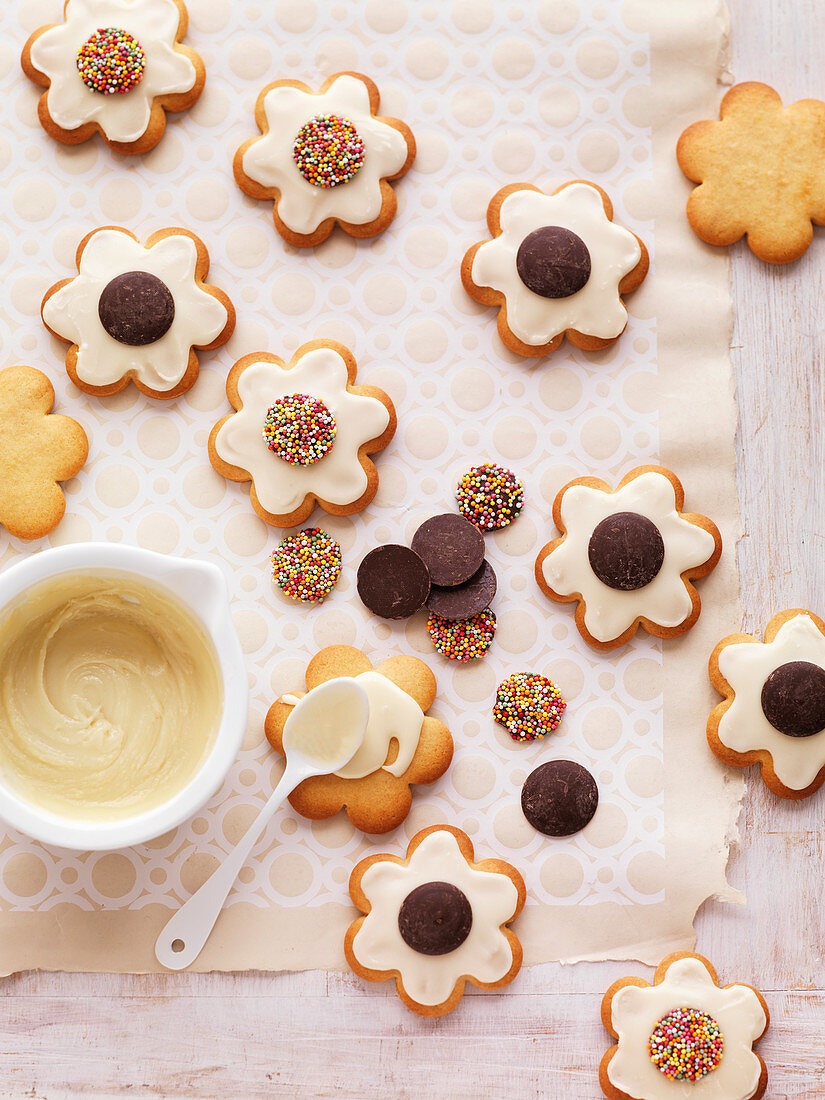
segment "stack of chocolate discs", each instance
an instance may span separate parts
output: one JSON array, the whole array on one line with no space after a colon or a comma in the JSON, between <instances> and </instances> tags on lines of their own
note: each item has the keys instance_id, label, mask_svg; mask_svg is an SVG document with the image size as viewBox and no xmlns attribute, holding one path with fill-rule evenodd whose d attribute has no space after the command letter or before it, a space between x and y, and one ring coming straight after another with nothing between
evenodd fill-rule
<instances>
[{"instance_id":1,"label":"stack of chocolate discs","mask_svg":"<svg viewBox=\"0 0 825 1100\"><path fill-rule=\"evenodd\" d=\"M445 513L425 521L414 534L411 548L396 544L386 544L369 552L358 567L357 591L365 606L382 617L394 619L406 618L425 606L429 612L428 630L435 646L443 655L458 660L468 660L482 655L491 643L495 628L495 616L488 609L497 588L495 573L484 557L484 539L478 527L461 515Z\"/></svg>"}]
</instances>

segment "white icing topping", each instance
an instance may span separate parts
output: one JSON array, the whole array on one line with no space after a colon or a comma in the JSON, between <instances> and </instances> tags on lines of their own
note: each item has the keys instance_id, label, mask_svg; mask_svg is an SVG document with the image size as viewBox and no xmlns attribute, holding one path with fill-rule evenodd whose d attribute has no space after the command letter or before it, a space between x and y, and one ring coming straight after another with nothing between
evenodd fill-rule
<instances>
[{"instance_id":1,"label":"white icing topping","mask_svg":"<svg viewBox=\"0 0 825 1100\"><path fill-rule=\"evenodd\" d=\"M381 768L397 777L403 775L411 763L417 749L424 715L417 702L387 677L375 671L368 671L354 678L366 690L369 703L369 721L362 745L349 763L334 773L344 779L362 778ZM392 738L398 742L398 755L392 764L385 764Z\"/></svg>"},{"instance_id":2,"label":"white icing topping","mask_svg":"<svg viewBox=\"0 0 825 1100\"><path fill-rule=\"evenodd\" d=\"M358 458L358 450L365 443L380 436L389 424L389 411L377 398L349 393L347 366L340 354L332 348L320 347L307 352L290 367L266 361L252 362L240 375L238 390L243 406L224 423L215 438L214 448L224 462L241 468L251 475L259 502L266 511L276 515L286 515L298 508L307 494L313 494L323 501L337 505L348 505L359 499L367 487L367 476ZM268 447L262 433L267 411L277 398L295 393L305 393L321 399L335 418L337 431L333 447L319 462L308 466L291 465L277 457Z\"/></svg>"},{"instance_id":3,"label":"white icing topping","mask_svg":"<svg viewBox=\"0 0 825 1100\"><path fill-rule=\"evenodd\" d=\"M825 731L799 738L782 734L768 722L761 707L761 693L766 679L779 666L792 661L807 661L825 668L825 638L808 614L800 614L786 621L780 628L772 642L763 644L757 641L732 644L722 650L719 657L719 670L734 691L734 699L719 723L718 736L723 744L737 752L764 749L770 752L777 777L787 788L800 791L811 784L825 763Z\"/></svg>"},{"instance_id":4,"label":"white icing topping","mask_svg":"<svg viewBox=\"0 0 825 1100\"><path fill-rule=\"evenodd\" d=\"M282 743L286 755L294 749L320 768L349 760L360 750L369 718L369 703L360 684L352 677L339 677L326 682L297 701L287 718L283 728Z\"/></svg>"},{"instance_id":5,"label":"white icing topping","mask_svg":"<svg viewBox=\"0 0 825 1100\"><path fill-rule=\"evenodd\" d=\"M190 91L196 81L196 71L189 57L173 49L179 22L179 10L173 0L70 0L63 23L46 30L34 42L31 48L32 65L49 78L48 104L50 117L61 128L71 130L91 122L98 123L108 140L128 143L140 139L149 124L154 97ZM141 82L128 93L104 95L87 88L77 69L77 53L86 40L98 29L111 26L122 28L138 40L146 60Z\"/></svg>"},{"instance_id":6,"label":"white icing topping","mask_svg":"<svg viewBox=\"0 0 825 1100\"><path fill-rule=\"evenodd\" d=\"M407 142L399 131L372 116L367 86L354 76L338 75L325 93L315 94L290 86L275 87L266 93L263 104L269 130L249 146L243 157L243 171L261 186L279 189L278 216L295 233L310 234L326 219L333 218L352 224L367 224L379 216L383 202L380 180L399 173L408 156ZM349 182L330 188L316 187L305 179L293 159L293 145L300 128L315 116L325 114L344 116L352 122L365 148L364 164Z\"/></svg>"},{"instance_id":7,"label":"white icing topping","mask_svg":"<svg viewBox=\"0 0 825 1100\"><path fill-rule=\"evenodd\" d=\"M402 776L411 764L418 746L424 714L417 702L390 679L375 671L368 671L353 678L366 692L369 705L369 721L360 748L345 766L333 773L344 779L362 778L382 768L396 777ZM392 739L397 741L398 753L392 764L385 764ZM293 706L300 702L299 696L286 694L280 697L280 702ZM312 695L316 688L307 694Z\"/></svg>"},{"instance_id":8,"label":"white icing topping","mask_svg":"<svg viewBox=\"0 0 825 1100\"><path fill-rule=\"evenodd\" d=\"M625 329L627 314L618 291L619 282L641 261L641 247L632 233L607 218L599 191L586 183L575 183L552 195L526 189L513 192L505 198L500 208L500 235L482 244L473 258L472 279L476 285L494 289L505 296L508 327L525 344L541 346L568 329L602 339L614 339ZM535 293L522 282L516 267L517 251L527 234L546 226L560 226L577 234L588 248L591 259L591 276L580 290L566 298L550 299Z\"/></svg>"},{"instance_id":9,"label":"white icing topping","mask_svg":"<svg viewBox=\"0 0 825 1100\"><path fill-rule=\"evenodd\" d=\"M82 252L79 274L49 298L42 309L45 322L58 335L78 346L76 372L81 381L94 386L107 386L130 374L148 388L160 392L173 390L187 370L191 347L209 345L227 325L227 309L221 301L201 288L196 280L197 249L191 238L184 234L172 234L146 248L125 232L117 229L103 229L93 234ZM163 281L171 292L175 305L174 321L168 331L157 342L137 347L121 343L107 333L100 321L98 310L100 294L115 276L134 270L147 271Z\"/></svg>"},{"instance_id":10,"label":"white icing topping","mask_svg":"<svg viewBox=\"0 0 825 1100\"><path fill-rule=\"evenodd\" d=\"M517 889L508 875L474 869L468 865L452 833L441 830L429 834L412 854L408 867L382 860L375 863L362 875L361 887L372 908L352 943L353 955L363 967L376 970L399 970L407 994L421 1005L436 1005L446 1001L460 977L471 976L483 983L493 983L505 977L513 962L512 948L499 927L512 918L518 899ZM466 896L472 908L472 925L467 939L454 951L438 956L428 956L415 951L402 939L398 926L398 914L404 900L413 889L430 881L446 881L458 887Z\"/></svg>"},{"instance_id":11,"label":"white icing topping","mask_svg":"<svg viewBox=\"0 0 825 1100\"><path fill-rule=\"evenodd\" d=\"M717 988L702 961L689 957L674 961L660 984L646 987L624 986L612 999L612 1024L618 1035L618 1049L609 1064L607 1075L610 1083L630 1096L653 1100L750 1100L759 1085L761 1064L750 1047L766 1028L765 1012L755 992L745 985L734 985L727 989ZM697 1082L668 1080L650 1060L647 1043L659 1019L676 1008L693 1008L707 1013L717 1021L724 1038L724 1054L718 1068Z\"/></svg>"},{"instance_id":12,"label":"white icing topping","mask_svg":"<svg viewBox=\"0 0 825 1100\"><path fill-rule=\"evenodd\" d=\"M560 545L543 560L542 571L546 582L559 595L580 594L586 605L584 623L590 634L601 643L616 639L640 616L667 628L676 627L690 615L692 604L681 575L684 571L700 566L712 556L715 546L714 538L708 531L682 518L676 509L674 487L668 478L657 472L650 471L638 476L614 493L583 485L572 486L564 492L560 513L567 533ZM589 541L596 526L608 516L624 511L635 512L650 519L660 531L664 544L664 560L658 575L647 585L634 591L612 589L601 581L591 569L588 556Z\"/></svg>"}]
</instances>

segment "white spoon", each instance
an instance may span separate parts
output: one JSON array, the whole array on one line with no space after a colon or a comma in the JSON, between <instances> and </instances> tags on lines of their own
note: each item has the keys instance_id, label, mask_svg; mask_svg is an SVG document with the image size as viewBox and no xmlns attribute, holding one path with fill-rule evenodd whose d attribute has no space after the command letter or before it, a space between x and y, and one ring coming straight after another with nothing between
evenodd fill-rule
<instances>
[{"instance_id":1,"label":"white spoon","mask_svg":"<svg viewBox=\"0 0 825 1100\"><path fill-rule=\"evenodd\" d=\"M303 780L312 776L333 773L349 762L361 746L369 719L369 702L364 688L352 677L340 677L319 685L297 702L286 721L282 736L286 765L282 778L260 813L234 849L199 889L183 904L162 929L155 944L155 956L163 966L175 970L182 970L196 960L211 933L234 882L265 827L281 803Z\"/></svg>"}]
</instances>

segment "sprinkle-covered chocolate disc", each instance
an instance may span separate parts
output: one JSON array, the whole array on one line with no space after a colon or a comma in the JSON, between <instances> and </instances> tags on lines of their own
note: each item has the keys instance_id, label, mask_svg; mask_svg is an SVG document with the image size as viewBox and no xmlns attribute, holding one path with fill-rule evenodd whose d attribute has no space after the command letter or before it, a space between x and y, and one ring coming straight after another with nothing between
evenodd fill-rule
<instances>
[{"instance_id":1,"label":"sprinkle-covered chocolate disc","mask_svg":"<svg viewBox=\"0 0 825 1100\"><path fill-rule=\"evenodd\" d=\"M399 931L406 944L421 954L432 956L444 955L457 949L468 938L472 925L472 908L466 895L455 885L441 880L422 884L407 895L400 908L398 918Z\"/></svg>"},{"instance_id":2,"label":"sprinkle-covered chocolate disc","mask_svg":"<svg viewBox=\"0 0 825 1100\"><path fill-rule=\"evenodd\" d=\"M342 556L340 544L322 529L315 527L305 529L285 538L272 554L270 559L275 583L288 597L310 603L321 602L332 590L340 577Z\"/></svg>"},{"instance_id":3,"label":"sprinkle-covered chocolate disc","mask_svg":"<svg viewBox=\"0 0 825 1100\"><path fill-rule=\"evenodd\" d=\"M432 583L444 587L451 587L468 581L480 568L484 559L484 542L482 534L476 526L462 516L454 513L446 513L433 517L422 524L414 534L411 545L424 561L428 567Z\"/></svg>"},{"instance_id":4,"label":"sprinkle-covered chocolate disc","mask_svg":"<svg viewBox=\"0 0 825 1100\"><path fill-rule=\"evenodd\" d=\"M396 619L408 617L424 606L430 592L430 578L425 564L419 555L409 548L399 544L385 544L370 551L360 563L357 574L357 588L360 599L369 610L383 618Z\"/></svg>"},{"instance_id":5,"label":"sprinkle-covered chocolate disc","mask_svg":"<svg viewBox=\"0 0 825 1100\"><path fill-rule=\"evenodd\" d=\"M643 515L633 512L620 512L607 517L596 526L589 541L588 554L590 565L597 578L610 588L623 591L635 591L649 584L658 574L663 564L665 549L661 533L654 523Z\"/></svg>"},{"instance_id":6,"label":"sprinkle-covered chocolate disc","mask_svg":"<svg viewBox=\"0 0 825 1100\"><path fill-rule=\"evenodd\" d=\"M98 301L98 315L103 328L114 340L130 346L144 346L155 342L166 334L174 321L175 313L175 302L170 290L162 280L147 271L130 271L115 277L104 288Z\"/></svg>"},{"instance_id":7,"label":"sprinkle-covered chocolate disc","mask_svg":"<svg viewBox=\"0 0 825 1100\"><path fill-rule=\"evenodd\" d=\"M545 226L535 230L526 236L517 250L516 265L518 274L521 280L531 291L545 298L556 299L566 298L578 292L588 281L591 271L591 259L589 250L582 239L571 230L558 226Z\"/></svg>"},{"instance_id":8,"label":"sprinkle-covered chocolate disc","mask_svg":"<svg viewBox=\"0 0 825 1100\"><path fill-rule=\"evenodd\" d=\"M432 586L426 605L429 610L442 618L450 620L464 620L478 614L489 606L496 592L497 584L495 572L488 562L484 561L478 571L465 583L450 587Z\"/></svg>"},{"instance_id":9,"label":"sprinkle-covered chocolate disc","mask_svg":"<svg viewBox=\"0 0 825 1100\"><path fill-rule=\"evenodd\" d=\"M495 463L486 463L472 468L460 478L456 493L459 510L463 516L484 531L507 527L520 513L524 504L522 484L513 472Z\"/></svg>"},{"instance_id":10,"label":"sprinkle-covered chocolate disc","mask_svg":"<svg viewBox=\"0 0 825 1100\"><path fill-rule=\"evenodd\" d=\"M120 27L98 28L79 48L76 60L77 68L83 82L89 89L103 95L126 94L139 84L143 75L146 63L145 53L136 38Z\"/></svg>"},{"instance_id":11,"label":"sprinkle-covered chocolate disc","mask_svg":"<svg viewBox=\"0 0 825 1100\"><path fill-rule=\"evenodd\" d=\"M349 119L333 114L316 116L303 125L296 136L293 147L293 158L304 178L314 186L324 189L336 187L351 180L362 167L365 157L365 146L354 125Z\"/></svg>"},{"instance_id":12,"label":"sprinkle-covered chocolate disc","mask_svg":"<svg viewBox=\"0 0 825 1100\"><path fill-rule=\"evenodd\" d=\"M724 1038L715 1019L704 1011L687 1007L674 1009L659 1019L648 1041L648 1050L651 1061L668 1080L696 1083L714 1071L721 1063L724 1051Z\"/></svg>"},{"instance_id":13,"label":"sprinkle-covered chocolate disc","mask_svg":"<svg viewBox=\"0 0 825 1100\"><path fill-rule=\"evenodd\" d=\"M566 703L558 689L552 681L541 675L523 672L513 674L499 685L493 710L494 720L505 726L514 740L528 742L543 737L556 729L566 708Z\"/></svg>"},{"instance_id":14,"label":"sprinkle-covered chocolate disc","mask_svg":"<svg viewBox=\"0 0 825 1100\"><path fill-rule=\"evenodd\" d=\"M318 462L332 449L336 435L336 421L331 411L321 399L307 394L297 393L279 397L267 411L263 429L263 436L269 449L281 459L291 465L309 466Z\"/></svg>"},{"instance_id":15,"label":"sprinkle-covered chocolate disc","mask_svg":"<svg viewBox=\"0 0 825 1100\"><path fill-rule=\"evenodd\" d=\"M525 818L536 830L546 835L559 837L573 834L584 828L594 816L598 805L598 790L595 780L589 771L578 763L567 760L551 760L537 767L526 779L522 789L521 804Z\"/></svg>"},{"instance_id":16,"label":"sprinkle-covered chocolate disc","mask_svg":"<svg viewBox=\"0 0 825 1100\"><path fill-rule=\"evenodd\" d=\"M781 665L769 675L762 688L761 699L762 710L769 723L780 732L790 737L809 737L825 729L825 669L818 665L807 661L793 661Z\"/></svg>"},{"instance_id":17,"label":"sprinkle-covered chocolate disc","mask_svg":"<svg viewBox=\"0 0 825 1100\"><path fill-rule=\"evenodd\" d=\"M435 649L442 655L449 659L463 662L480 658L486 653L492 643L496 628L496 616L487 608L479 614L465 620L449 620L432 613L428 616L427 629Z\"/></svg>"}]
</instances>

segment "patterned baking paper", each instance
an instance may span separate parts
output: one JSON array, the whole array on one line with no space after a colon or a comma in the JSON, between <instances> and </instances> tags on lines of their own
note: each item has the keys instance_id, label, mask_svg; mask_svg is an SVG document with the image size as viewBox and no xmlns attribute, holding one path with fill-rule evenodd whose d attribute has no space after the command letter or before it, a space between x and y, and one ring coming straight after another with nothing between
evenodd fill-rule
<instances>
[{"instance_id":1,"label":"patterned baking paper","mask_svg":"<svg viewBox=\"0 0 825 1100\"><path fill-rule=\"evenodd\" d=\"M742 786L707 752L703 730L711 698L704 665L715 640L739 625L733 545L738 531L733 469L727 258L697 242L683 216L687 187L674 162L675 141L684 124L713 112L726 23L716 0L665 6L654 0L455 0L429 3L410 0L190 0L190 43L205 59L209 80L199 104L171 121L160 146L142 159L115 156L97 140L70 149L51 142L36 122L37 91L19 72L18 52L32 28L60 18L60 0L25 0L0 11L2 217L0 224L2 366L25 361L46 371L57 387L58 408L83 422L92 440L88 465L67 487L68 514L52 536L33 546L0 534L3 566L53 544L104 540L217 561L224 569L249 673L252 710L242 752L219 793L191 821L146 846L103 854L58 851L9 830L0 835L0 971L33 967L138 971L157 969L151 947L161 925L217 865L270 793L283 767L263 738L263 716L277 694L301 689L308 658L331 642L359 645L376 661L397 652L421 656L438 675L436 714L450 726L457 746L451 770L431 788L417 788L410 817L395 833L374 839L356 832L344 815L313 824L281 808L258 844L197 967L207 969L339 967L350 908L346 885L353 863L375 849L402 854L415 830L442 821L464 828L482 858L495 853L515 863L527 881L530 898L517 926L528 962L631 957L655 963L667 950L692 947L694 910L709 895L732 897L724 872ZM356 354L360 380L382 386L397 404L399 432L378 460L381 487L371 507L355 518L312 517L342 542L345 567L336 592L320 607L295 604L273 589L267 560L280 535L253 515L246 487L227 483L210 466L205 448L211 425L228 410L223 383L232 361L255 349L286 355L316 336L340 339ZM663 645L644 634L609 656L588 649L575 630L571 606L551 605L532 577L536 552L555 534L550 514L555 493L571 477L592 473L615 481L632 466L651 460L673 467L685 483L689 508L713 516L727 540L722 565L700 587L705 612L691 635ZM191 391L170 404L145 399L133 387L104 400L74 389L63 368L65 346L49 336L38 317L41 296L54 281L72 274L78 240L99 224L122 224L142 236L170 224L199 233L211 252L210 280L232 294L238 327L227 347L202 355L202 374ZM618 220L646 240L653 262L647 283L629 299L630 322L618 344L595 354L564 346L548 359L527 362L507 352L496 335L494 314L469 301L457 278L464 250L484 236L487 200L505 182L525 181L550 189L571 178L593 179L612 196ZM346 68L370 74L382 89L382 111L408 121L418 141L417 163L397 187L399 215L382 237L357 243L339 232L315 251L286 248L271 224L271 204L247 199L233 183L230 158L255 129L251 113L260 87L281 76L317 83ZM523 478L527 507L513 526L485 538L498 579L496 640L486 659L463 667L434 654L421 613L405 624L372 618L355 596L355 567L368 549L386 541L407 541L424 518L454 507L454 486L462 471L483 460L499 461ZM580 835L556 840L535 833L520 813L520 785L535 766L558 755L578 760L595 774L602 797L596 817ZM563 723L547 740L519 745L491 717L496 685L516 670L548 674L569 702Z\"/></svg>"}]
</instances>

